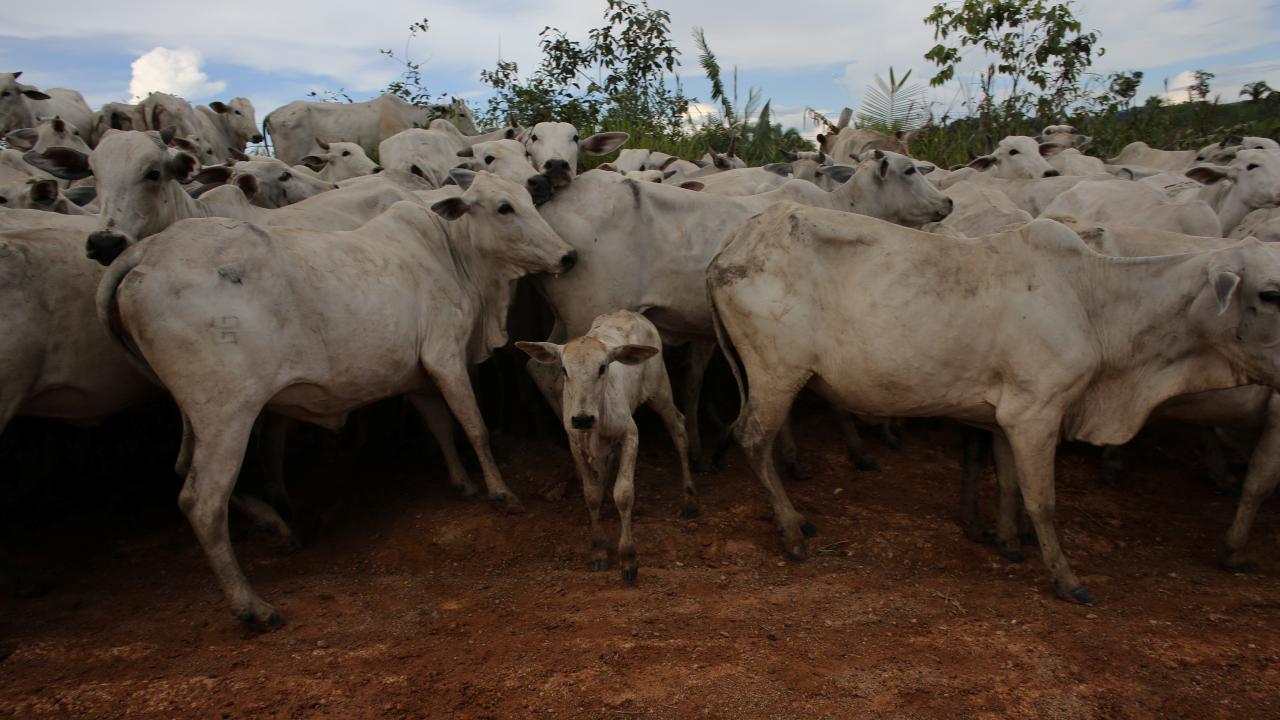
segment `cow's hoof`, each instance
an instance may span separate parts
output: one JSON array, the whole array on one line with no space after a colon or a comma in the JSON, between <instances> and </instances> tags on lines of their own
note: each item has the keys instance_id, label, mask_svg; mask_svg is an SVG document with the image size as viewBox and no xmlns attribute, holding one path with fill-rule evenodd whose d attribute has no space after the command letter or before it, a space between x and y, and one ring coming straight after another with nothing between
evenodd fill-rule
<instances>
[{"instance_id":1,"label":"cow's hoof","mask_svg":"<svg viewBox=\"0 0 1280 720\"><path fill-rule=\"evenodd\" d=\"M680 517L686 519L694 518L700 513L700 507L696 500L691 502L686 502L683 506L680 512Z\"/></svg>"},{"instance_id":2,"label":"cow's hoof","mask_svg":"<svg viewBox=\"0 0 1280 720\"><path fill-rule=\"evenodd\" d=\"M881 472L881 467L875 459L868 456L862 457L854 457L853 462L856 469L860 471L875 472Z\"/></svg>"},{"instance_id":3,"label":"cow's hoof","mask_svg":"<svg viewBox=\"0 0 1280 720\"><path fill-rule=\"evenodd\" d=\"M259 611L248 610L237 613L237 617L253 632L270 632L282 628L286 623L284 616L274 609Z\"/></svg>"},{"instance_id":4,"label":"cow's hoof","mask_svg":"<svg viewBox=\"0 0 1280 720\"><path fill-rule=\"evenodd\" d=\"M1253 573L1257 571L1257 567L1255 563L1247 560L1242 560L1234 561L1229 558L1223 560L1222 565L1225 570L1235 573Z\"/></svg>"},{"instance_id":5,"label":"cow's hoof","mask_svg":"<svg viewBox=\"0 0 1280 720\"><path fill-rule=\"evenodd\" d=\"M1006 560L1013 563L1023 563L1025 559L1024 553L1020 547L1015 547L1007 546L1003 544L997 543L998 553Z\"/></svg>"},{"instance_id":6,"label":"cow's hoof","mask_svg":"<svg viewBox=\"0 0 1280 720\"><path fill-rule=\"evenodd\" d=\"M622 569L622 577L624 584L633 585L636 583L638 574L638 568Z\"/></svg>"},{"instance_id":7,"label":"cow's hoof","mask_svg":"<svg viewBox=\"0 0 1280 720\"><path fill-rule=\"evenodd\" d=\"M810 522L806 521L801 526L801 532L805 538L812 538L818 535L818 529Z\"/></svg>"},{"instance_id":8,"label":"cow's hoof","mask_svg":"<svg viewBox=\"0 0 1280 720\"><path fill-rule=\"evenodd\" d=\"M498 493L490 496L491 501L497 509L505 512L514 514L524 512L524 507L519 498L512 493L507 492L505 493Z\"/></svg>"},{"instance_id":9,"label":"cow's hoof","mask_svg":"<svg viewBox=\"0 0 1280 720\"><path fill-rule=\"evenodd\" d=\"M477 497L481 491L480 487L474 484L468 483L464 484L459 483L451 485L461 498L466 499L471 499Z\"/></svg>"},{"instance_id":10,"label":"cow's hoof","mask_svg":"<svg viewBox=\"0 0 1280 720\"><path fill-rule=\"evenodd\" d=\"M591 571L606 571L609 567L609 563L607 559L597 559L592 561L591 566Z\"/></svg>"},{"instance_id":11,"label":"cow's hoof","mask_svg":"<svg viewBox=\"0 0 1280 720\"><path fill-rule=\"evenodd\" d=\"M980 544L994 544L996 536L994 530L977 524L964 525L964 533L965 537L973 542Z\"/></svg>"},{"instance_id":12,"label":"cow's hoof","mask_svg":"<svg viewBox=\"0 0 1280 720\"><path fill-rule=\"evenodd\" d=\"M1081 585L1072 590L1068 594L1070 599L1080 604L1090 606L1095 605L1095 599L1085 587Z\"/></svg>"}]
</instances>

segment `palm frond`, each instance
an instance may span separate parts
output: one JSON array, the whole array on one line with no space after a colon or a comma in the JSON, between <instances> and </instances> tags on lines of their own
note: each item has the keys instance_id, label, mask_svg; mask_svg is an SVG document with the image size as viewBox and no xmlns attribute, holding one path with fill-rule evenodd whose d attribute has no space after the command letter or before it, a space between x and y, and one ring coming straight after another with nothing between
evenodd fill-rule
<instances>
[{"instance_id":1,"label":"palm frond","mask_svg":"<svg viewBox=\"0 0 1280 720\"><path fill-rule=\"evenodd\" d=\"M733 116L733 111L731 103L726 93L721 74L721 68L715 55L707 43L704 30L697 26L693 31L693 36L699 51L699 62L712 86L710 100L721 103L724 115L727 119Z\"/></svg>"},{"instance_id":2,"label":"palm frond","mask_svg":"<svg viewBox=\"0 0 1280 720\"><path fill-rule=\"evenodd\" d=\"M897 78L891 66L888 83L877 74L874 79L874 84L868 87L857 120L860 126L888 133L917 129L925 123L928 109L925 87L918 83L907 84L911 74L910 69L901 78Z\"/></svg>"}]
</instances>

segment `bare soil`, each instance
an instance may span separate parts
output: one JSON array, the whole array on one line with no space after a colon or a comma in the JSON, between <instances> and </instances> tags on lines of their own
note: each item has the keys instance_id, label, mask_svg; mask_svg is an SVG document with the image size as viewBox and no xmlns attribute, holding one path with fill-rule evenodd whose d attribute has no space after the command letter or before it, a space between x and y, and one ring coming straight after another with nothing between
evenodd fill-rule
<instances>
[{"instance_id":1,"label":"bare soil","mask_svg":"<svg viewBox=\"0 0 1280 720\"><path fill-rule=\"evenodd\" d=\"M307 439L292 441L287 471L306 531L303 550L281 556L274 541L233 520L237 552L251 581L289 620L281 630L257 635L234 621L166 480L121 504L102 488L51 495L24 515L14 554L20 565L52 586L37 598L0 597L0 715L18 718L852 718L1265 718L1280 714L1280 505L1264 505L1252 543L1260 573L1225 573L1215 564L1236 499L1213 494L1188 438L1167 430L1143 434L1131 456L1131 472L1119 488L1101 483L1097 449L1067 446L1060 452L1058 518L1066 550L1099 604L1081 607L1053 598L1035 548L1019 566L964 538L957 523L959 438L950 425L912 423L900 451L871 442L884 472L854 472L828 412L810 406L797 424L799 447L812 478L787 484L794 501L820 529L806 562L784 561L763 489L735 453L724 471L697 476L704 510L698 519L679 520L679 476L671 446L655 421L644 423L635 529L641 565L638 585L626 587L617 570L590 572L586 510L579 495L547 503L537 491L570 467L558 441L499 435L494 442L506 478L527 503L524 515L500 515L484 501L453 497L429 440L380 456ZM988 477L983 506L990 515L992 487ZM616 512L605 518L616 539Z\"/></svg>"}]
</instances>

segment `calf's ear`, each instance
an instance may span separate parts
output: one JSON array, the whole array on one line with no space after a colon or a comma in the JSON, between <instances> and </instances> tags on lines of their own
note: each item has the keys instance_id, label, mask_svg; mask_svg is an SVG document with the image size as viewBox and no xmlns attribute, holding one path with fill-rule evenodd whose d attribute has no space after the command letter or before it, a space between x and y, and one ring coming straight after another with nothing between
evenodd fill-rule
<instances>
[{"instance_id":1,"label":"calf's ear","mask_svg":"<svg viewBox=\"0 0 1280 720\"><path fill-rule=\"evenodd\" d=\"M316 172L320 171L328 164L328 158L314 155L309 155L300 159L299 163Z\"/></svg>"},{"instance_id":2,"label":"calf's ear","mask_svg":"<svg viewBox=\"0 0 1280 720\"><path fill-rule=\"evenodd\" d=\"M76 180L91 176L93 172L89 166L88 157L85 153L73 149L62 147L52 147L41 153L29 151L23 155L24 162L64 180Z\"/></svg>"},{"instance_id":3,"label":"calf's ear","mask_svg":"<svg viewBox=\"0 0 1280 720\"><path fill-rule=\"evenodd\" d=\"M172 178L181 184L185 184L190 182L191 176L199 169L199 163L195 156L185 151L176 152L169 158L167 166L170 174Z\"/></svg>"},{"instance_id":4,"label":"calf's ear","mask_svg":"<svg viewBox=\"0 0 1280 720\"><path fill-rule=\"evenodd\" d=\"M235 183L247 198L251 198L256 195L260 186L255 176L245 174L235 176Z\"/></svg>"},{"instance_id":5,"label":"calf's ear","mask_svg":"<svg viewBox=\"0 0 1280 720\"><path fill-rule=\"evenodd\" d=\"M705 184L695 180L689 180L681 183L679 187L696 192L701 191L705 188Z\"/></svg>"},{"instance_id":6,"label":"calf's ear","mask_svg":"<svg viewBox=\"0 0 1280 720\"><path fill-rule=\"evenodd\" d=\"M609 352L609 360L627 365L637 365L657 355L660 350L651 346L629 344L613 348Z\"/></svg>"},{"instance_id":7,"label":"calf's ear","mask_svg":"<svg viewBox=\"0 0 1280 720\"><path fill-rule=\"evenodd\" d=\"M829 178L835 182L842 184L848 181L856 172L857 168L847 165L831 165L819 167L817 173Z\"/></svg>"},{"instance_id":8,"label":"calf's ear","mask_svg":"<svg viewBox=\"0 0 1280 720\"><path fill-rule=\"evenodd\" d=\"M526 353L534 360L540 363L547 364L558 364L561 360L561 346L554 343L546 342L539 342L519 341L515 343L516 347Z\"/></svg>"},{"instance_id":9,"label":"calf's ear","mask_svg":"<svg viewBox=\"0 0 1280 720\"><path fill-rule=\"evenodd\" d=\"M996 162L995 156L990 155L986 155L976 158L966 165L968 167L979 171L983 171L993 166Z\"/></svg>"},{"instance_id":10,"label":"calf's ear","mask_svg":"<svg viewBox=\"0 0 1280 720\"><path fill-rule=\"evenodd\" d=\"M580 151L589 155L605 155L621 147L629 138L629 134L624 132L603 132L591 136L579 142Z\"/></svg>"},{"instance_id":11,"label":"calf's ear","mask_svg":"<svg viewBox=\"0 0 1280 720\"><path fill-rule=\"evenodd\" d=\"M33 182L29 189L30 197L33 203L40 207L47 207L51 205L58 199L59 192L57 181L49 179L43 179Z\"/></svg>"},{"instance_id":12,"label":"calf's ear","mask_svg":"<svg viewBox=\"0 0 1280 720\"><path fill-rule=\"evenodd\" d=\"M1190 178L1204 185L1211 185L1225 179L1234 179L1238 172L1236 168L1228 166L1198 165L1186 171L1185 175Z\"/></svg>"},{"instance_id":13,"label":"calf's ear","mask_svg":"<svg viewBox=\"0 0 1280 720\"><path fill-rule=\"evenodd\" d=\"M11 132L5 136L5 139L11 147L22 150L29 150L33 148L38 139L38 132L32 128L23 128Z\"/></svg>"},{"instance_id":14,"label":"calf's ear","mask_svg":"<svg viewBox=\"0 0 1280 720\"><path fill-rule=\"evenodd\" d=\"M793 166L789 163L771 163L762 167L765 171L785 177L793 174Z\"/></svg>"}]
</instances>

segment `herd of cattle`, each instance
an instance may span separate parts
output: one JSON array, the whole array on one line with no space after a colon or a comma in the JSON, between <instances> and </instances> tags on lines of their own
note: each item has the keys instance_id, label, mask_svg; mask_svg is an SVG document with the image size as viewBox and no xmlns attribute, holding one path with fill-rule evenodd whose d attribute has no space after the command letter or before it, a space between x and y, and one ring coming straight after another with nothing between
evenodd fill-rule
<instances>
[{"instance_id":1,"label":"herd of cattle","mask_svg":"<svg viewBox=\"0 0 1280 720\"><path fill-rule=\"evenodd\" d=\"M991 430L1000 497L995 540L1006 557L1020 557L1020 524L1029 517L1057 594L1083 603L1094 601L1072 572L1054 526L1054 455L1062 439L1122 446L1153 416L1201 424L1213 438L1248 436L1253 449L1224 563L1244 569L1246 541L1258 509L1280 475L1280 256L1267 242L1280 238L1280 145L1267 138L1229 138L1196 152L1161 151L1136 142L1108 162L1080 152L1091 139L1062 124L1037 137L1009 137L965 167L946 170L909 157L906 138L846 127L819 136L820 149L760 168L714 152L696 161L630 147L596 170L578 174L579 155L614 153L629 139L623 132L581 137L571 124L551 122L478 133L464 104L419 109L390 96L348 105L294 102L267 115L259 132L252 105L243 98L196 107L160 92L135 105L109 104L93 113L76 91L33 88L13 73L0 75L0 287L0 431L18 414L92 422L169 393L183 416L180 501L238 618L278 626L280 614L252 590L232 553L227 518L230 504L283 528L287 499L277 470L288 418L337 429L352 411L384 397L407 396L443 449L451 484L469 495L478 493L454 447L455 420L475 451L489 498L507 510L521 507L494 462L469 373L507 341L512 302L545 302L556 320L545 342L518 342L536 384L563 420L590 514L592 568L607 569L610 555L598 512L610 480L622 525L617 552L624 579L634 582L638 565L631 527L638 434L632 415L642 403L656 410L680 452L685 514L699 510L690 468L707 464L698 421L703 375L715 351L722 351L737 381L742 411L729 432L768 491L786 552L803 559L812 528L790 503L777 468L796 461L787 421L794 398L804 387L863 421L941 416ZM234 491L254 426L278 456L265 501ZM978 538L974 474L969 467L962 494L966 533ZM868 467L851 415L842 415L851 451ZM270 138L276 157L246 157L246 144ZM663 348L685 365L673 393ZM515 291L526 275L537 295Z\"/></svg>"}]
</instances>

